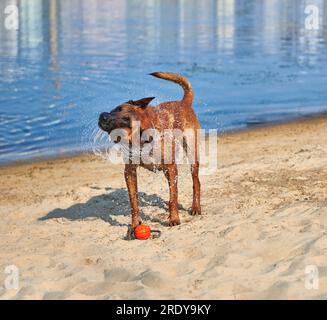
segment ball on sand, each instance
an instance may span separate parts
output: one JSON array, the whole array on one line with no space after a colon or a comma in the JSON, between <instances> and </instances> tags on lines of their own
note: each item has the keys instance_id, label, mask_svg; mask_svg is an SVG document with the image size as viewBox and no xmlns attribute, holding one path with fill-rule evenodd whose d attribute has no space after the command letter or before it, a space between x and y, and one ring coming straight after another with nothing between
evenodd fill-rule
<instances>
[{"instance_id":1,"label":"ball on sand","mask_svg":"<svg viewBox=\"0 0 327 320\"><path fill-rule=\"evenodd\" d=\"M142 224L138 226L134 229L134 234L137 239L142 240L147 240L151 235L151 230L149 226Z\"/></svg>"}]
</instances>

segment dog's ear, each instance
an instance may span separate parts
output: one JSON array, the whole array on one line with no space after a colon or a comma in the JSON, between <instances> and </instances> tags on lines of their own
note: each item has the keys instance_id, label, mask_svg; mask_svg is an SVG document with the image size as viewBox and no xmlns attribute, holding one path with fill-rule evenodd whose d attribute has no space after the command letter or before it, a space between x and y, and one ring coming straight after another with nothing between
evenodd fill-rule
<instances>
[{"instance_id":1,"label":"dog's ear","mask_svg":"<svg viewBox=\"0 0 327 320\"><path fill-rule=\"evenodd\" d=\"M148 105L155 97L146 97L148 98L143 98L139 100L135 101L132 100L128 101L128 103L133 105L138 106L142 108L146 108Z\"/></svg>"}]
</instances>

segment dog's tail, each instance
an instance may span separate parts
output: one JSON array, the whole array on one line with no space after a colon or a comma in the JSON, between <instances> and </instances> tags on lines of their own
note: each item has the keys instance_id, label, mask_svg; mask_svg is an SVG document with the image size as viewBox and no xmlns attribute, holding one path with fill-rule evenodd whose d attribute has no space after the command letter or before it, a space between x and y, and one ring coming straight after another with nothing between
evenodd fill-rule
<instances>
[{"instance_id":1,"label":"dog's tail","mask_svg":"<svg viewBox=\"0 0 327 320\"><path fill-rule=\"evenodd\" d=\"M184 77L176 73L164 72L154 72L149 74L156 77L167 80L172 81L182 86L182 87L184 91L184 95L182 101L188 104L192 104L193 98L193 91L191 85L188 80Z\"/></svg>"}]
</instances>

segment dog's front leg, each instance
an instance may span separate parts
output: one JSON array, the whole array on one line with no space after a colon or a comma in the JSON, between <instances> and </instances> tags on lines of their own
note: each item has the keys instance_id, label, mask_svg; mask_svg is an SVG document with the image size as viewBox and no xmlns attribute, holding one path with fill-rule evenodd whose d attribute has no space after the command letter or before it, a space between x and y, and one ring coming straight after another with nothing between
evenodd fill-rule
<instances>
[{"instance_id":1,"label":"dog's front leg","mask_svg":"<svg viewBox=\"0 0 327 320\"><path fill-rule=\"evenodd\" d=\"M172 165L167 165L164 169L164 173L168 181L169 187L170 196L169 205L169 213L170 211L169 220L169 225L172 226L178 225L180 224L180 220L178 212L178 190L177 186L178 180L178 176L177 165L175 164L170 164Z\"/></svg>"},{"instance_id":2,"label":"dog's front leg","mask_svg":"<svg viewBox=\"0 0 327 320\"><path fill-rule=\"evenodd\" d=\"M129 195L130 202L132 214L132 227L133 229L140 224L140 212L138 207L137 186L137 178L136 165L128 164L126 164L125 167L124 176L125 174L125 179Z\"/></svg>"}]
</instances>

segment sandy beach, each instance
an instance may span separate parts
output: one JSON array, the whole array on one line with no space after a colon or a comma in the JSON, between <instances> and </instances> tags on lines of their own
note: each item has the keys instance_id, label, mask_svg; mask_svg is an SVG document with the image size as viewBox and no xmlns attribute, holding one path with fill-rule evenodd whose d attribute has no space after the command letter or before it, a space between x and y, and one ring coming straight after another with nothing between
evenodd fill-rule
<instances>
[{"instance_id":1,"label":"sandy beach","mask_svg":"<svg viewBox=\"0 0 327 320\"><path fill-rule=\"evenodd\" d=\"M162 173L154 174L139 168L139 196L143 222L163 232L160 238L146 241L124 241L130 218L130 208L121 165L114 166L94 156L86 155L62 159L43 161L0 168L1 183L0 188L0 299L327 299L327 118L321 118L294 122L223 135L219 140L218 169L214 175L201 176L203 216L193 217L187 212L191 204L191 178L188 168L181 168L179 180L179 194L181 225L176 227L166 227L168 188ZM19 289L6 289L4 285L7 275L4 268L14 264L19 270ZM307 284L307 266L315 266L319 272L319 288L310 288Z\"/></svg>"}]
</instances>

